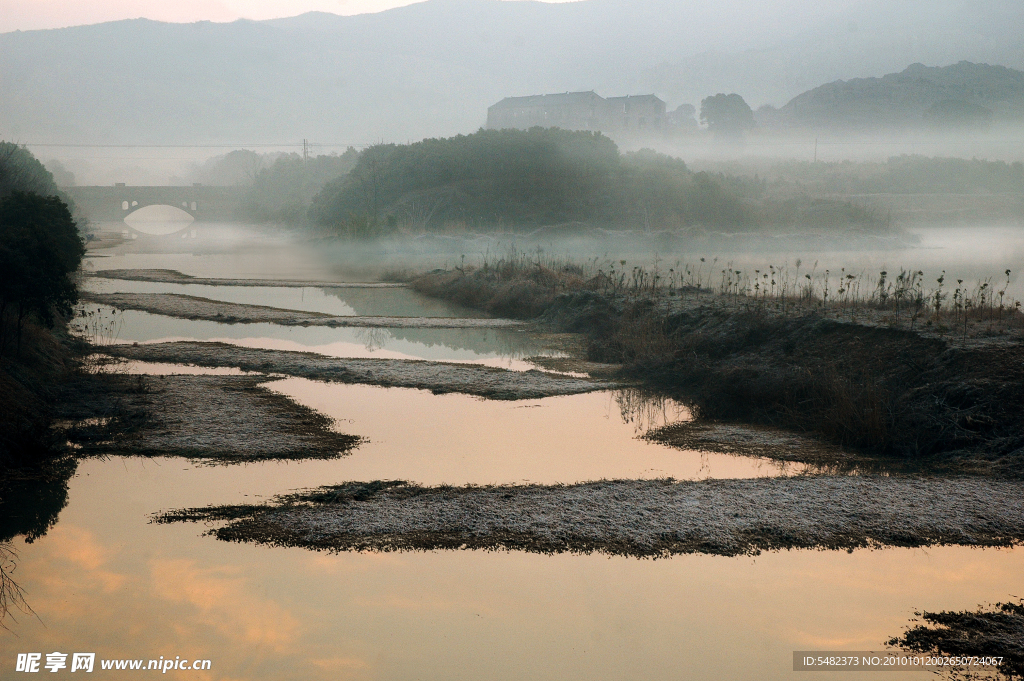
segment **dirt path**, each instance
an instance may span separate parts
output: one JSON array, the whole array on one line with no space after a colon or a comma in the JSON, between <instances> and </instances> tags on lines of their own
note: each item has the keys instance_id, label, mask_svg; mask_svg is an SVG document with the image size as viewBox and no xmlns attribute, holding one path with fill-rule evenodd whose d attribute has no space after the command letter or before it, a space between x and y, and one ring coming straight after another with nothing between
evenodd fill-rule
<instances>
[{"instance_id":1,"label":"dirt path","mask_svg":"<svg viewBox=\"0 0 1024 681\"><path fill-rule=\"evenodd\" d=\"M933 479L886 477L820 477L751 480L667 481L606 481L565 486L421 487L399 483L352 483L279 498L267 506L219 507L173 511L158 516L160 522L195 520L230 522L212 532L220 539L333 550L502 549L541 552L590 552L642 556L694 553L738 555L785 548L850 549L863 546L1008 545L1024 541L1024 483L981 479Z\"/></svg>"},{"instance_id":2,"label":"dirt path","mask_svg":"<svg viewBox=\"0 0 1024 681\"><path fill-rule=\"evenodd\" d=\"M524 326L524 322L504 319L435 317L357 316L335 316L322 313L291 310L264 306L225 302L180 294L95 293L83 292L80 298L85 302L109 306L118 309L131 309L181 319L211 321L223 323L271 323L289 326L361 327L380 328L507 328Z\"/></svg>"},{"instance_id":3,"label":"dirt path","mask_svg":"<svg viewBox=\"0 0 1024 681\"><path fill-rule=\"evenodd\" d=\"M611 383L546 373L534 370L519 372L484 366L407 360L335 358L309 353L248 348L221 343L173 342L135 345L108 345L98 349L107 354L133 360L213 367L236 367L246 371L273 373L326 381L424 389L440 394L456 392L503 400L532 399L557 395L575 394L618 387Z\"/></svg>"},{"instance_id":4,"label":"dirt path","mask_svg":"<svg viewBox=\"0 0 1024 681\"><path fill-rule=\"evenodd\" d=\"M406 284L396 283L331 282L327 281L303 280L252 279L211 278L194 277L174 270L158 269L112 269L93 272L87 276L110 279L164 283L222 286L252 286L302 288L308 287L351 288L404 288Z\"/></svg>"}]
</instances>

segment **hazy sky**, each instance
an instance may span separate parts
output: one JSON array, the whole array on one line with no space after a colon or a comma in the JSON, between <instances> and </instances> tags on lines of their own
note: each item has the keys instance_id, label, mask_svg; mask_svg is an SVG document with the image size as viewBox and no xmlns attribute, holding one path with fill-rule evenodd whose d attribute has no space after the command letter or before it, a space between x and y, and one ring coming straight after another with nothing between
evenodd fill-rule
<instances>
[{"instance_id":1,"label":"hazy sky","mask_svg":"<svg viewBox=\"0 0 1024 681\"><path fill-rule=\"evenodd\" d=\"M415 0L0 0L0 32L62 27L141 17L170 22L192 22L201 20L230 21L240 18L263 19L293 16L310 11L323 11L339 14L354 14L379 11L410 4ZM558 2L567 0L544 0Z\"/></svg>"}]
</instances>

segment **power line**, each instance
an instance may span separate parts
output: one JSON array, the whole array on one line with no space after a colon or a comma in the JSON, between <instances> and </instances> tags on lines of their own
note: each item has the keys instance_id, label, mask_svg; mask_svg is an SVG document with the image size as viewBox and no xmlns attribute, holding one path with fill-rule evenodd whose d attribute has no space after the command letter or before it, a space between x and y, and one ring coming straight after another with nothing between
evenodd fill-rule
<instances>
[{"instance_id":1,"label":"power line","mask_svg":"<svg viewBox=\"0 0 1024 681\"><path fill-rule=\"evenodd\" d=\"M208 144L109 144L45 143L23 142L19 146L32 147L65 148L106 148L129 149L160 149L164 148L177 149L228 149L251 148L303 148L323 147L332 148L348 147L365 148L374 145L370 143L334 143L312 142L267 143Z\"/></svg>"}]
</instances>

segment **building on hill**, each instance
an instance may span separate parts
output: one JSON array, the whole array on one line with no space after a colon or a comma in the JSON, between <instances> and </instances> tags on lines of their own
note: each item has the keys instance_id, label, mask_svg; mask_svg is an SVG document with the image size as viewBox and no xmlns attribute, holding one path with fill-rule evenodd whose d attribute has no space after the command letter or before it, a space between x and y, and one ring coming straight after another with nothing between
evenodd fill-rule
<instances>
[{"instance_id":1,"label":"building on hill","mask_svg":"<svg viewBox=\"0 0 1024 681\"><path fill-rule=\"evenodd\" d=\"M592 130L606 132L632 131L637 132L663 129L667 126L666 103L653 94L604 98L591 91L506 98L488 108L487 128L492 129L544 127L556 127L573 130Z\"/></svg>"},{"instance_id":2,"label":"building on hill","mask_svg":"<svg viewBox=\"0 0 1024 681\"><path fill-rule=\"evenodd\" d=\"M620 129L641 130L648 128L660 129L666 122L666 103L652 94L647 95L616 97L609 98L605 100L608 111L608 123L614 127L616 123Z\"/></svg>"},{"instance_id":3,"label":"building on hill","mask_svg":"<svg viewBox=\"0 0 1024 681\"><path fill-rule=\"evenodd\" d=\"M528 129L535 126L585 130L592 129L599 129L601 120L605 117L605 100L592 91L516 97L508 97L488 108L487 129L515 128Z\"/></svg>"}]
</instances>

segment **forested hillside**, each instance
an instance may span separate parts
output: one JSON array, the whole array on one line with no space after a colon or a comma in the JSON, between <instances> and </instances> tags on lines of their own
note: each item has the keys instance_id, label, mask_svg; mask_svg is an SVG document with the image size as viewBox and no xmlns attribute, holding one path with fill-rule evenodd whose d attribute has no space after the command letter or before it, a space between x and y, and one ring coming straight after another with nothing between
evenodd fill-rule
<instances>
[{"instance_id":1,"label":"forested hillside","mask_svg":"<svg viewBox=\"0 0 1024 681\"><path fill-rule=\"evenodd\" d=\"M568 222L583 222L608 228L655 230L699 226L739 230L771 225L880 227L879 218L842 202L808 199L785 202L763 201L764 183L757 178L693 173L683 161L647 150L622 155L613 141L598 133L535 128L528 131L513 130L487 131L444 139L430 139L408 145L380 144L363 151L351 173L327 185L314 199L310 212L313 221L347 235L368 236L401 230L520 230Z\"/></svg>"},{"instance_id":2,"label":"forested hillside","mask_svg":"<svg viewBox=\"0 0 1024 681\"><path fill-rule=\"evenodd\" d=\"M892 73L879 78L863 78L826 84L799 95L776 112L761 112L762 123L770 127L799 127L866 130L911 128L952 129L986 129L995 123L1024 124L1024 72L1000 66L965 62L934 68L915 63L899 73Z\"/></svg>"},{"instance_id":3,"label":"forested hillside","mask_svg":"<svg viewBox=\"0 0 1024 681\"><path fill-rule=\"evenodd\" d=\"M51 175L30 153L12 144L0 141L0 484L9 468L32 468L50 454L51 439L48 429L54 397L58 393L60 380L74 366L64 330L77 298L76 275L84 254L84 246L69 208L59 196Z\"/></svg>"}]
</instances>

